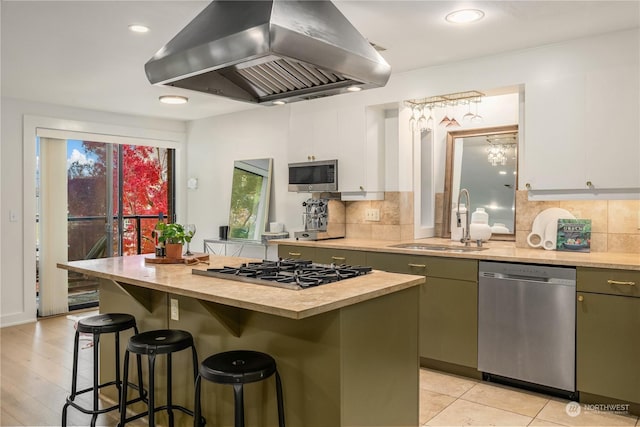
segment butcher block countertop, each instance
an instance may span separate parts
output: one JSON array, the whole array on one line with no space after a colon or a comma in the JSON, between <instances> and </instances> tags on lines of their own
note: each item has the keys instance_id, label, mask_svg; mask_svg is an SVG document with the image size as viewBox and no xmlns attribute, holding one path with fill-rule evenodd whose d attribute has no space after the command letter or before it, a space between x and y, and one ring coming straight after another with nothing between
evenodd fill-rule
<instances>
[{"instance_id":1,"label":"butcher block countertop","mask_svg":"<svg viewBox=\"0 0 640 427\"><path fill-rule=\"evenodd\" d=\"M152 255L136 255L130 256L65 262L57 264L59 268L117 282L236 307L293 319L302 319L400 291L424 283L425 278L420 276L390 273L375 270L368 274L350 279L303 290L292 290L263 285L247 283L192 274L192 269L220 268L224 266L238 266L242 263L257 260L253 259L210 255L209 264L188 265L180 264L146 264L144 258Z\"/></svg>"},{"instance_id":2,"label":"butcher block countertop","mask_svg":"<svg viewBox=\"0 0 640 427\"><path fill-rule=\"evenodd\" d=\"M284 239L270 240L269 244L285 244L323 248L369 251L391 253L469 259L542 264L632 270L640 270L640 253L621 253L601 252L579 253L528 248L516 248L514 242L498 241L490 241L483 244L485 250L465 252L422 250L392 247L393 245L413 243L459 247L464 245L447 239L432 238L404 241L390 241L344 238L318 241L299 241L292 239Z\"/></svg>"}]
</instances>

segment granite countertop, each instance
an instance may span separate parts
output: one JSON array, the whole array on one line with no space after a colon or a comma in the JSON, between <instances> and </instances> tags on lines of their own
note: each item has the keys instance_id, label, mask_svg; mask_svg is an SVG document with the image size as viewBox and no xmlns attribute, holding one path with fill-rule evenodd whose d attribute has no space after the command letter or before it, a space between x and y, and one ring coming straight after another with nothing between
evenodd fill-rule
<instances>
[{"instance_id":1,"label":"granite countertop","mask_svg":"<svg viewBox=\"0 0 640 427\"><path fill-rule=\"evenodd\" d=\"M220 268L224 266L236 266L254 259L210 255L209 265L159 264L145 264L145 257L154 255L137 255L131 256L64 262L56 265L60 268L96 277L203 300L294 319L300 319L330 311L403 290L424 283L425 278L420 276L374 271L367 275L303 290L292 290L191 274L193 269Z\"/></svg>"},{"instance_id":2,"label":"granite countertop","mask_svg":"<svg viewBox=\"0 0 640 427\"><path fill-rule=\"evenodd\" d=\"M455 258L529 263L555 265L589 267L634 270L640 270L640 253L619 253L601 252L577 253L528 248L516 248L514 242L498 241L491 241L484 243L485 250L468 252L432 251L390 247L394 245L408 243L418 243L439 245L464 246L460 243L454 242L448 239L435 238L401 241L389 241L344 238L318 241L298 241L294 239L285 239L271 240L269 244L287 244L325 248L372 251L378 252L419 255L435 256Z\"/></svg>"}]
</instances>

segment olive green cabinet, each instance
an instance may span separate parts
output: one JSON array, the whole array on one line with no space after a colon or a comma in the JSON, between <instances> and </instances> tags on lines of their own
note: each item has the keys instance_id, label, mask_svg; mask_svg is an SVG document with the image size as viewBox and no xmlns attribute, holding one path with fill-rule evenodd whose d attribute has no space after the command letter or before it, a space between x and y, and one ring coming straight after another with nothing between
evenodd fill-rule
<instances>
[{"instance_id":1,"label":"olive green cabinet","mask_svg":"<svg viewBox=\"0 0 640 427\"><path fill-rule=\"evenodd\" d=\"M316 248L316 252L313 261L323 264L332 264L361 265L365 265L366 261L366 256L364 251L324 248Z\"/></svg>"},{"instance_id":2,"label":"olive green cabinet","mask_svg":"<svg viewBox=\"0 0 640 427\"><path fill-rule=\"evenodd\" d=\"M367 252L367 264L377 269L401 273L425 275L427 280L420 288L420 356L423 358L477 369L477 286L478 264L476 260L373 252Z\"/></svg>"},{"instance_id":3,"label":"olive green cabinet","mask_svg":"<svg viewBox=\"0 0 640 427\"><path fill-rule=\"evenodd\" d=\"M420 357L438 362L477 369L477 312L478 264L477 260L365 251L313 247L290 245L279 245L278 252L280 257L307 259L320 263L341 263L353 265L367 265L379 270L400 273L426 276L426 283L420 288Z\"/></svg>"},{"instance_id":4,"label":"olive green cabinet","mask_svg":"<svg viewBox=\"0 0 640 427\"><path fill-rule=\"evenodd\" d=\"M628 402L640 403L640 271L633 271L587 268L578 268L577 273L577 373L577 389L581 392L599 396L604 396Z\"/></svg>"},{"instance_id":5,"label":"olive green cabinet","mask_svg":"<svg viewBox=\"0 0 640 427\"><path fill-rule=\"evenodd\" d=\"M316 252L316 248L314 247L301 246L289 245L284 245L280 244L282 245L278 245L278 256L281 258L298 259L311 260L315 260Z\"/></svg>"},{"instance_id":6,"label":"olive green cabinet","mask_svg":"<svg viewBox=\"0 0 640 427\"><path fill-rule=\"evenodd\" d=\"M322 248L305 246L287 245L278 245L278 256L281 258L286 258L310 260L316 263L325 264L332 264L361 265L365 265L366 261L366 257L365 252L356 250L351 250L327 248Z\"/></svg>"}]
</instances>

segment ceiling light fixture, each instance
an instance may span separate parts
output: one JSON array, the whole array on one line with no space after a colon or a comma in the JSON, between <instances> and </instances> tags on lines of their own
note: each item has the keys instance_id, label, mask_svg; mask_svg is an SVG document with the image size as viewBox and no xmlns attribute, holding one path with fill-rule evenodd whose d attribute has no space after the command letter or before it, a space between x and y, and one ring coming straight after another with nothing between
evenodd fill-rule
<instances>
[{"instance_id":1,"label":"ceiling light fixture","mask_svg":"<svg viewBox=\"0 0 640 427\"><path fill-rule=\"evenodd\" d=\"M273 105L285 105L286 103L285 101L281 100L275 100L277 101L273 101Z\"/></svg>"},{"instance_id":2,"label":"ceiling light fixture","mask_svg":"<svg viewBox=\"0 0 640 427\"><path fill-rule=\"evenodd\" d=\"M362 88L358 86L351 86L347 88L348 91L353 92L357 92L362 90Z\"/></svg>"},{"instance_id":3,"label":"ceiling light fixture","mask_svg":"<svg viewBox=\"0 0 640 427\"><path fill-rule=\"evenodd\" d=\"M159 97L159 101L166 104L177 105L181 104L185 104L188 102L188 98L183 96L173 95L164 95Z\"/></svg>"},{"instance_id":4,"label":"ceiling light fixture","mask_svg":"<svg viewBox=\"0 0 640 427\"><path fill-rule=\"evenodd\" d=\"M449 13L445 18L446 22L457 24L463 24L475 22L483 18L484 16L484 12L480 10L476 9L462 9Z\"/></svg>"},{"instance_id":5,"label":"ceiling light fixture","mask_svg":"<svg viewBox=\"0 0 640 427\"><path fill-rule=\"evenodd\" d=\"M132 24L128 27L130 31L138 33L145 33L149 31L149 27L139 24Z\"/></svg>"}]
</instances>

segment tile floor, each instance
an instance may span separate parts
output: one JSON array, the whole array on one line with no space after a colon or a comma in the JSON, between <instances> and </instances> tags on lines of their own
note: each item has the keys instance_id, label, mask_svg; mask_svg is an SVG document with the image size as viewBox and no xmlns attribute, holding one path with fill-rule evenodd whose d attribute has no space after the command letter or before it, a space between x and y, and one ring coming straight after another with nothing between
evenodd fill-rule
<instances>
[{"instance_id":1,"label":"tile floor","mask_svg":"<svg viewBox=\"0 0 640 427\"><path fill-rule=\"evenodd\" d=\"M583 408L577 416L569 416L566 410L568 401L557 398L500 385L473 380L426 369L420 369L420 426L591 426L595 427L614 426L640 426L640 419L636 416L590 411Z\"/></svg>"}]
</instances>

